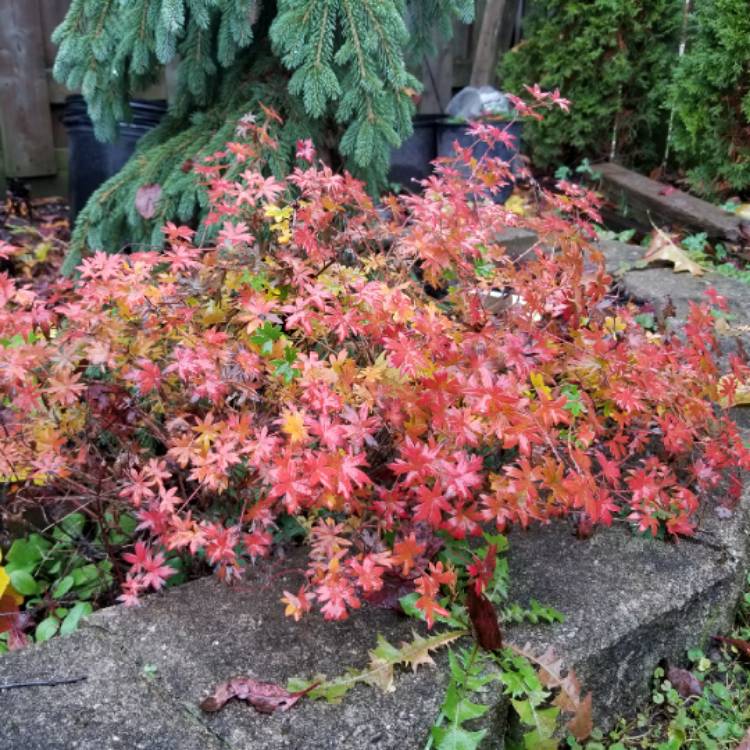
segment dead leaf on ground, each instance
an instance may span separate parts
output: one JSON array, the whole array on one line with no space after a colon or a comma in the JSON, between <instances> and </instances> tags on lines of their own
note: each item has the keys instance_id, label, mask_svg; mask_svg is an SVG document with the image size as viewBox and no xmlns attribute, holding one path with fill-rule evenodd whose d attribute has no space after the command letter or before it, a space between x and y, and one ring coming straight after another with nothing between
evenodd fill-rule
<instances>
[{"instance_id":1,"label":"dead leaf on ground","mask_svg":"<svg viewBox=\"0 0 750 750\"><path fill-rule=\"evenodd\" d=\"M298 700L316 687L319 683L314 683L305 689L297 692L290 692L284 688L274 683L260 682L250 678L236 677L216 686L213 694L202 701L199 707L206 712L215 712L221 709L227 702L233 698L246 701L260 713L271 714L277 710L285 711L291 708Z\"/></svg>"},{"instance_id":2,"label":"dead leaf on ground","mask_svg":"<svg viewBox=\"0 0 750 750\"><path fill-rule=\"evenodd\" d=\"M704 274L704 269L687 255L673 240L669 235L656 227L652 233L648 248L644 256L644 260L647 264L659 261L673 263L674 273L687 272L694 276L700 276Z\"/></svg>"},{"instance_id":3,"label":"dead leaf on ground","mask_svg":"<svg viewBox=\"0 0 750 750\"><path fill-rule=\"evenodd\" d=\"M702 683L688 670L676 667L670 666L667 672L667 679L683 698L687 698L701 695L703 691Z\"/></svg>"}]
</instances>

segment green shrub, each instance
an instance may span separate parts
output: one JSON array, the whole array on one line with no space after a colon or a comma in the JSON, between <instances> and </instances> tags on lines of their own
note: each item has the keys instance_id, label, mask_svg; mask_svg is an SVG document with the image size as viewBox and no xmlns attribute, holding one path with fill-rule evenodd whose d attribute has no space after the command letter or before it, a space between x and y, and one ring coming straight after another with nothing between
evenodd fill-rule
<instances>
[{"instance_id":1,"label":"green shrub","mask_svg":"<svg viewBox=\"0 0 750 750\"><path fill-rule=\"evenodd\" d=\"M671 71L677 52L682 2L678 0L652 0L646 3L635 0L539 0L533 4L525 32L525 39L501 61L500 72L505 90L517 92L526 84L537 81L543 89L559 88L564 96L572 101L571 116L556 112L528 128L526 134L535 162L541 166L577 162L583 157L608 157L615 135L619 160L644 169L654 167L663 157L668 118L668 90Z\"/></svg>"},{"instance_id":2,"label":"green shrub","mask_svg":"<svg viewBox=\"0 0 750 750\"><path fill-rule=\"evenodd\" d=\"M750 190L750 14L747 0L699 0L696 5L688 49L676 72L671 94L676 114L673 144L679 165L687 167L694 188L711 195L725 190L742 191Z\"/></svg>"}]
</instances>

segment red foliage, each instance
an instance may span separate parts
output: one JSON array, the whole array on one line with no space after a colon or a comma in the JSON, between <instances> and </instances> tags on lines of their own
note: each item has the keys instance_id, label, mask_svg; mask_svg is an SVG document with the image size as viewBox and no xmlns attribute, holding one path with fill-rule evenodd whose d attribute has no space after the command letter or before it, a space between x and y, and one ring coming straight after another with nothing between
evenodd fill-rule
<instances>
[{"instance_id":1,"label":"red foliage","mask_svg":"<svg viewBox=\"0 0 750 750\"><path fill-rule=\"evenodd\" d=\"M508 176L508 165L463 151L458 164L443 163L422 194L388 199L377 208L357 181L317 162L307 143L299 144L300 167L284 180L263 176L262 152L272 141L274 123L270 120L249 129L251 142L231 144L216 160L195 167L208 181L212 204L211 220L199 231L169 224L164 231L170 247L165 254L95 255L84 260L77 284L62 282L44 295L3 276L0 299L0 384L4 400L0 471L23 498L122 503L137 515L141 539L125 560L133 564L122 594L128 604L169 578L164 549L201 555L227 580L271 549L282 515L292 515L308 534L311 550L307 581L296 594L285 593L286 613L299 618L316 600L326 618L339 619L382 588L385 575L411 580L428 621L443 612L439 592L454 586L457 571L431 562L439 535L461 539L481 531L575 514L582 529L621 516L643 531L691 534L695 509L728 467L750 467L748 451L720 406L713 323L708 304L693 305L685 338L647 331L636 321L637 310L612 298L601 258L591 245L589 221L598 219L595 197L578 186L561 183L559 192L537 191L538 215L522 217L490 199ZM541 242L522 262L512 262L497 237L508 226L533 228ZM488 142L505 137L496 127L481 125L473 133ZM566 106L558 96L532 91L538 104ZM489 306L491 290L504 290L506 306ZM426 294L422 280L445 293L439 300ZM489 573L476 567L477 594Z\"/></svg>"}]
</instances>

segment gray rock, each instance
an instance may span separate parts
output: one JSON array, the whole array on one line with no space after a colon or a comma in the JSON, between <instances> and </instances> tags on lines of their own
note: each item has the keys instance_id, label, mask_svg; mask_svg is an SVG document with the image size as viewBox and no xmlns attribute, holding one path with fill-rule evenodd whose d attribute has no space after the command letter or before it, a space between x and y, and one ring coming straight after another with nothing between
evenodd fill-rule
<instances>
[{"instance_id":1,"label":"gray rock","mask_svg":"<svg viewBox=\"0 0 750 750\"><path fill-rule=\"evenodd\" d=\"M0 657L0 684L35 677L87 675L87 681L71 685L9 690L0 694L3 709L14 721L0 723L0 747L9 750L59 750L70 748L169 750L212 750L216 748L287 750L354 748L422 748L439 711L448 678L446 654L437 654L436 667L398 673L396 691L385 694L367 686L356 686L339 706L303 700L288 712L267 716L236 700L216 714L204 714L197 706L216 684L238 674L285 685L290 677L337 676L350 667L364 667L379 632L395 645L410 638L412 629L426 633L417 623L384 610L367 608L343 622L326 622L314 614L297 623L284 616L280 598L283 589L298 583L295 576L282 577L268 586L268 576L255 575L242 586L232 589L208 577L149 598L137 609L114 607L95 613L78 634L62 638ZM502 748L506 700L494 695L494 707L484 725L493 730L489 748ZM154 676L146 677L145 666Z\"/></svg>"}]
</instances>

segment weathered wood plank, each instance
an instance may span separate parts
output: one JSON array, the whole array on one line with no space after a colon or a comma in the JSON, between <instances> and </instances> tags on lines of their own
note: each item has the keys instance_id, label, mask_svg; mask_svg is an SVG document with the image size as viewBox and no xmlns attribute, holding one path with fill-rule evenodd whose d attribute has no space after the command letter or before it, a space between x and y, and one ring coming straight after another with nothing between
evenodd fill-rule
<instances>
[{"instance_id":1,"label":"weathered wood plank","mask_svg":"<svg viewBox=\"0 0 750 750\"><path fill-rule=\"evenodd\" d=\"M603 195L617 207L620 214L627 210L626 218L645 230L651 229L653 225L670 225L679 226L695 232L705 232L710 238L737 242L741 237L740 228L741 220L716 206L689 194L641 175L614 163L597 164L595 170L601 174Z\"/></svg>"},{"instance_id":2,"label":"weathered wood plank","mask_svg":"<svg viewBox=\"0 0 750 750\"><path fill-rule=\"evenodd\" d=\"M422 81L424 87L419 109L420 113L425 114L444 113L452 95L453 75L453 48L452 41L439 38L436 41L436 49L435 54L424 60Z\"/></svg>"},{"instance_id":3,"label":"weathered wood plank","mask_svg":"<svg viewBox=\"0 0 750 750\"><path fill-rule=\"evenodd\" d=\"M480 24L470 82L472 86L488 85L493 82L498 61L498 37L500 26L505 10L506 0L488 0Z\"/></svg>"},{"instance_id":4,"label":"weathered wood plank","mask_svg":"<svg viewBox=\"0 0 750 750\"><path fill-rule=\"evenodd\" d=\"M48 69L52 68L58 47L52 43L51 36L54 31L63 20L70 5L71 0L40 0L41 24L41 28L45 51L45 64Z\"/></svg>"},{"instance_id":5,"label":"weathered wood plank","mask_svg":"<svg viewBox=\"0 0 750 750\"><path fill-rule=\"evenodd\" d=\"M52 123L46 77L44 40L42 36L39 0L4 0L0 5L0 102L0 135L2 139L6 175L18 177L30 177L55 174L56 170Z\"/></svg>"}]
</instances>

